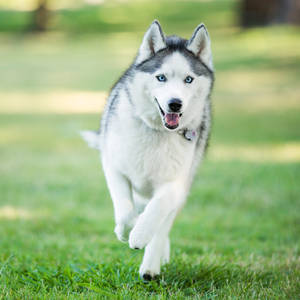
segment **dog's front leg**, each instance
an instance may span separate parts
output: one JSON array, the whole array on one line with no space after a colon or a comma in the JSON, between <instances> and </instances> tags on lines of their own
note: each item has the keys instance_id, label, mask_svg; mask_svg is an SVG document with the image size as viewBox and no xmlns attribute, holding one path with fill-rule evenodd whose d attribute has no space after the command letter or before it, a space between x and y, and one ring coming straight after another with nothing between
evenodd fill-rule
<instances>
[{"instance_id":1,"label":"dog's front leg","mask_svg":"<svg viewBox=\"0 0 300 300\"><path fill-rule=\"evenodd\" d=\"M170 256L170 241L168 235L171 228L174 220L177 213L175 210L161 225L158 231L151 240L149 244L146 246L142 264L140 265L139 273L142 279L146 280L150 280L160 273L160 267L165 264L169 262Z\"/></svg>"},{"instance_id":2,"label":"dog's front leg","mask_svg":"<svg viewBox=\"0 0 300 300\"><path fill-rule=\"evenodd\" d=\"M163 223L169 216L174 215L173 220L177 213L182 206L185 200L185 185L180 182L175 182L164 184L155 194L151 200L146 207L144 211L138 218L134 227L130 233L129 238L129 244L130 248L137 249L141 249L145 247L159 230Z\"/></svg>"},{"instance_id":3,"label":"dog's front leg","mask_svg":"<svg viewBox=\"0 0 300 300\"><path fill-rule=\"evenodd\" d=\"M128 235L131 229L134 225L136 220L137 215L134 209L133 203L131 197L131 187L128 179L116 170L111 167L104 167L105 174L107 183L113 203L114 207L114 212L116 225L114 231L120 241L124 242L128 242Z\"/></svg>"}]
</instances>

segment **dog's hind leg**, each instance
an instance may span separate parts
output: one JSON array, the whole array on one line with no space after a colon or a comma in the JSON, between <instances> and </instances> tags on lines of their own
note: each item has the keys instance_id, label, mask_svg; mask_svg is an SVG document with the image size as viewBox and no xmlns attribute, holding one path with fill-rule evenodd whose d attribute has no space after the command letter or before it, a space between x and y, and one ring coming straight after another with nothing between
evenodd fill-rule
<instances>
[{"instance_id":1,"label":"dog's hind leg","mask_svg":"<svg viewBox=\"0 0 300 300\"><path fill-rule=\"evenodd\" d=\"M104 170L108 186L113 203L114 207L115 222L116 224L115 229L115 233L118 239L123 242L127 242L129 233L131 229L135 224L136 219L137 215L133 205L132 198L131 186L127 178L117 171L110 167L104 166Z\"/></svg>"}]
</instances>

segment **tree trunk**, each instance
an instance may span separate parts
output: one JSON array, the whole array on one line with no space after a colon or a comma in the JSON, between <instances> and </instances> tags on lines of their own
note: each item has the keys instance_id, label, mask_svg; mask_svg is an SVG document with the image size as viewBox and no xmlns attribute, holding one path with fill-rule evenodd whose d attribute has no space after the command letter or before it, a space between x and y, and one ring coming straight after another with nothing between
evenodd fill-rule
<instances>
[{"instance_id":1,"label":"tree trunk","mask_svg":"<svg viewBox=\"0 0 300 300\"><path fill-rule=\"evenodd\" d=\"M47 28L49 17L49 11L47 8L47 0L39 0L38 3L37 9L33 12L33 23L31 29L32 31L43 32L47 30Z\"/></svg>"},{"instance_id":2,"label":"tree trunk","mask_svg":"<svg viewBox=\"0 0 300 300\"><path fill-rule=\"evenodd\" d=\"M256 26L265 26L273 24L285 23L289 23L300 24L300 0L242 0L240 10L241 25L245 28Z\"/></svg>"}]
</instances>

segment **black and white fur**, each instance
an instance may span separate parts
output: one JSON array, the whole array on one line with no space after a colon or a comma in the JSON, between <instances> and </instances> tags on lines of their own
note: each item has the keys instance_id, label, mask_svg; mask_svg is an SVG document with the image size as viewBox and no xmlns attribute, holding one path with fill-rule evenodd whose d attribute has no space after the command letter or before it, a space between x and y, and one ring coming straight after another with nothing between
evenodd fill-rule
<instances>
[{"instance_id":1,"label":"black and white fur","mask_svg":"<svg viewBox=\"0 0 300 300\"><path fill-rule=\"evenodd\" d=\"M131 249L145 249L144 257L139 271L142 278L148 280L159 274L161 266L170 260L170 248L169 233L176 216L184 204L194 176L196 168L203 156L206 148L210 130L211 116L210 94L212 89L214 78L212 56L208 32L203 24L198 26L189 41L175 36L165 37L158 21L154 21L146 32L137 55L133 63L115 85L111 92L103 115L99 132L83 131L82 135L91 147L101 150L101 160L108 186L114 206L115 222L116 222L115 233L120 241L128 242ZM173 98L180 102L180 109L176 113L170 112L170 102ZM157 80L163 78L167 80L161 81Z\"/></svg>"}]
</instances>

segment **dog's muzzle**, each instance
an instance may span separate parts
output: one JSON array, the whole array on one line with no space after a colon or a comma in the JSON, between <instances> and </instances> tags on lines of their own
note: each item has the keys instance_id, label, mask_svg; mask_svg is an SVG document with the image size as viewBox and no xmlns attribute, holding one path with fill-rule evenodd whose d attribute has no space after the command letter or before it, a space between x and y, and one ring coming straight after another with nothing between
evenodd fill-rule
<instances>
[{"instance_id":1,"label":"dog's muzzle","mask_svg":"<svg viewBox=\"0 0 300 300\"><path fill-rule=\"evenodd\" d=\"M168 102L168 105L170 109L170 112L165 112L161 107L157 99L155 97L155 100L158 106L159 110L160 111L164 126L170 130L172 130L176 129L179 125L180 118L182 115L182 113L180 113L180 110L182 106L182 104L181 100L176 98L172 99Z\"/></svg>"}]
</instances>

